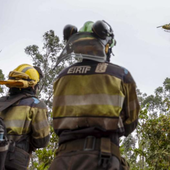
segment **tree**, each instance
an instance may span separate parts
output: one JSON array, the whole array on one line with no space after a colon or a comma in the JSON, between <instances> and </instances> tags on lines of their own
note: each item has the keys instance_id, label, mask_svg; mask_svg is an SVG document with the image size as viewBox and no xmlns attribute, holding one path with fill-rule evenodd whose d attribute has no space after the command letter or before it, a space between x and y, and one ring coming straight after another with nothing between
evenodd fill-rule
<instances>
[{"instance_id":1,"label":"tree","mask_svg":"<svg viewBox=\"0 0 170 170\"><path fill-rule=\"evenodd\" d=\"M136 137L137 143L136 147L134 147L127 151L127 153L131 152L131 154L136 158L134 159L127 154L126 154L129 161L131 165L131 169L134 170L138 169L139 170L166 170L170 169L170 144L169 146L170 140L170 79L166 78L164 82L162 87L158 87L155 91L155 95L146 96L148 95L142 95L142 93L138 93L141 105L141 109L140 113L138 126L134 136ZM126 141L124 141L124 147L126 147Z\"/></svg>"},{"instance_id":2,"label":"tree","mask_svg":"<svg viewBox=\"0 0 170 170\"><path fill-rule=\"evenodd\" d=\"M4 80L4 75L1 69L0 70L0 80ZM0 86L0 95L3 94L4 91L3 87Z\"/></svg>"},{"instance_id":3,"label":"tree","mask_svg":"<svg viewBox=\"0 0 170 170\"><path fill-rule=\"evenodd\" d=\"M167 170L170 166L170 145L169 147L170 139L170 85L170 78L166 78L164 82L162 87L158 87L155 91L154 94L149 96L145 93L144 94L137 90L138 96L139 101L141 105L141 109L139 117L139 123L136 131L122 142L121 150L123 154L129 161L131 165L131 170L163 170ZM41 49L36 45L31 45L25 48L25 52L32 58L33 64L35 66L39 66L43 72L44 76L40 85L40 92L39 94L40 98L44 100L48 107L50 117L49 118L50 126L52 123L52 114L51 110L52 106L52 97L53 91L52 86L56 76L64 67L71 64L76 61L72 59L65 60L55 69L55 64L57 60L57 57L63 48L65 43L60 42L59 38L55 34L53 30L51 30L46 32L43 36L43 46ZM58 140L51 125L51 134L50 142L47 148L42 149L38 149L32 158L32 164L30 165L30 169L34 169L43 170L48 168L54 158L54 151L57 147Z\"/></svg>"},{"instance_id":4,"label":"tree","mask_svg":"<svg viewBox=\"0 0 170 170\"><path fill-rule=\"evenodd\" d=\"M40 87L39 94L41 98L45 99L45 102L49 108L50 109L51 109L51 105L52 91L52 83L54 80L54 79L58 73L64 67L64 63L57 68L57 70L52 68L56 67L55 66L57 60L57 56L60 51L61 51L63 47L63 43L61 43L60 44L59 39L54 33L54 31L50 30L43 35L43 46L41 51L40 51L38 46L36 45L31 45L25 48L25 52L30 56L31 56L33 63L34 66L36 66L40 67L44 75L44 76L40 84Z\"/></svg>"},{"instance_id":5,"label":"tree","mask_svg":"<svg viewBox=\"0 0 170 170\"><path fill-rule=\"evenodd\" d=\"M46 148L37 150L35 155L33 155L30 167L30 169L34 169L35 168L39 170L43 170L48 169L49 166L54 158L54 152L57 147L58 142L58 138L54 132L53 130L52 123L52 104L53 88L53 84L56 77L59 72L65 67L73 63L75 60L70 58L60 63L58 67L57 68L55 67L58 55L64 47L64 43L60 42L59 37L55 35L54 31L52 30L51 30L46 32L43 36L43 46L41 50L40 49L37 45L31 45L25 48L25 52L32 58L33 64L35 66L36 66L40 67L44 75L44 76L39 86L39 97L44 100L47 106L49 111L49 115L50 131L51 131L49 144Z\"/></svg>"}]
</instances>

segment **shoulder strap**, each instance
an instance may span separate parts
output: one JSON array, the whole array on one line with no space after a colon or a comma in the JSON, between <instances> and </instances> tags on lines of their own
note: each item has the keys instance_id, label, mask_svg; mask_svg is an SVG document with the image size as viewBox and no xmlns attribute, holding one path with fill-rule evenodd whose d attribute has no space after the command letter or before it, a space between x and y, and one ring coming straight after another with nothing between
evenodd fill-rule
<instances>
[{"instance_id":1,"label":"shoulder strap","mask_svg":"<svg viewBox=\"0 0 170 170\"><path fill-rule=\"evenodd\" d=\"M33 97L37 97L35 95L27 94L16 94L18 95L10 96L5 96L0 98L0 112L4 111L6 109L15 103L24 98Z\"/></svg>"}]
</instances>

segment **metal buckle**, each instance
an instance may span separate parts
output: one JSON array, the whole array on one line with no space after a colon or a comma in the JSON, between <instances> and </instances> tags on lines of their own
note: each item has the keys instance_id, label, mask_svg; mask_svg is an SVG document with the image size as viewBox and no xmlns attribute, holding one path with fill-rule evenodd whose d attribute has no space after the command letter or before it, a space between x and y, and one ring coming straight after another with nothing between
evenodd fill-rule
<instances>
[{"instance_id":1,"label":"metal buckle","mask_svg":"<svg viewBox=\"0 0 170 170\"><path fill-rule=\"evenodd\" d=\"M85 139L84 146L83 150L84 148L84 151L91 151L95 149L96 138L93 136L87 136ZM93 139L91 140L93 140L92 145L92 147L91 148L87 148L88 139L89 140Z\"/></svg>"},{"instance_id":2,"label":"metal buckle","mask_svg":"<svg viewBox=\"0 0 170 170\"><path fill-rule=\"evenodd\" d=\"M111 160L111 155L103 154L100 152L98 165L103 168L106 169L104 168L108 168L110 160Z\"/></svg>"}]
</instances>

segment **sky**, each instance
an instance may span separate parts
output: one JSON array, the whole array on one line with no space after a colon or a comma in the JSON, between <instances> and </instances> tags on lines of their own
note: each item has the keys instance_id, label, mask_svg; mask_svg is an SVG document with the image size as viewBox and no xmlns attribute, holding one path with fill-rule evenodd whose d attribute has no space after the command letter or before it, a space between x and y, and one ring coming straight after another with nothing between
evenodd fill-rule
<instances>
[{"instance_id":1,"label":"sky","mask_svg":"<svg viewBox=\"0 0 170 170\"><path fill-rule=\"evenodd\" d=\"M70 24L75 25L78 29L81 28L86 21L92 21L105 20L112 26L117 44L113 49L114 56L112 57L111 62L124 67L130 71L140 91L149 95L154 93L154 90L158 87L162 85L166 77L170 77L169 66L170 68L170 32L166 32L160 28L155 28L158 26L170 23L170 0L164 0L161 1L157 0L78 0L0 0L0 68L6 76L19 65L25 63L32 64L31 58L25 54L24 50L27 46L35 44L41 47L43 42L43 34L50 30L54 30L56 35L62 40L63 38L63 29L65 25Z\"/></svg>"}]
</instances>

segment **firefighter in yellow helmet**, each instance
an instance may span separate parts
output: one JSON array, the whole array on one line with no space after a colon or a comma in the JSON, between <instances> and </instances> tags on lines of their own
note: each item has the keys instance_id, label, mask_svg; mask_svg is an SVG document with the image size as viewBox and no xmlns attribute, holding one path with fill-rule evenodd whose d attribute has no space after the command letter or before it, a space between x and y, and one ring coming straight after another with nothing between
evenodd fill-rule
<instances>
[{"instance_id":1,"label":"firefighter in yellow helmet","mask_svg":"<svg viewBox=\"0 0 170 170\"><path fill-rule=\"evenodd\" d=\"M46 147L49 141L49 125L47 119L47 109L45 103L38 99L36 95L36 92L38 88L39 82L42 76L42 72L38 67L34 67L28 64L22 64L15 69L9 73L9 79L5 81L0 81L0 84L9 87L9 95L4 97L0 98L0 116L3 120L5 124L7 131L9 143L9 147L6 158L5 163L5 170L26 170L29 164L29 161L32 151L34 151L38 148Z\"/></svg>"},{"instance_id":2,"label":"firefighter in yellow helmet","mask_svg":"<svg viewBox=\"0 0 170 170\"><path fill-rule=\"evenodd\" d=\"M68 24L64 29L64 38L67 43L57 61L57 65L64 59L71 57L76 57L83 60L72 65L60 72L54 84L53 115L53 125L55 132L59 137L59 147L56 152L56 156L50 167L50 170L112 170L129 169L128 163L121 157L119 149L119 139L122 135L127 136L137 127L138 115L140 107L138 101L136 93L136 84L129 71L123 67L110 63L110 57L112 52L112 48L116 43L111 25L104 21L98 21L96 22L86 22L83 28L81 28L78 32L76 27Z\"/></svg>"}]
</instances>

